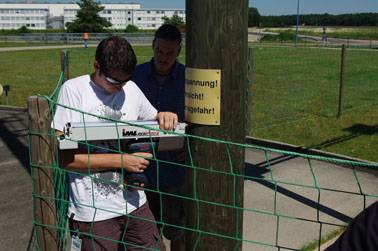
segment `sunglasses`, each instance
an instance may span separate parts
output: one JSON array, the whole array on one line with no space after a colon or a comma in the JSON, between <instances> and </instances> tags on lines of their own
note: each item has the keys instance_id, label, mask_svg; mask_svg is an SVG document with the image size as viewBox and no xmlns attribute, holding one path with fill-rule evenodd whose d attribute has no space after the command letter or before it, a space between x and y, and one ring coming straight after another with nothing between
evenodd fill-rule
<instances>
[{"instance_id":1,"label":"sunglasses","mask_svg":"<svg viewBox=\"0 0 378 251\"><path fill-rule=\"evenodd\" d=\"M116 85L123 85L127 83L130 79L131 78L129 78L125 80L119 81L121 80L117 80L113 78L109 77L105 75L103 76L105 76L105 80L111 84Z\"/></svg>"}]
</instances>

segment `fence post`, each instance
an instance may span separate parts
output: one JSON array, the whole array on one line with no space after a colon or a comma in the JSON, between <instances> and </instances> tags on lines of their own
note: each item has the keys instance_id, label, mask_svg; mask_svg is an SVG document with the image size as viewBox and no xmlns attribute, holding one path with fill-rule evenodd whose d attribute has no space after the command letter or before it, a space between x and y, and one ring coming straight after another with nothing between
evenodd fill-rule
<instances>
[{"instance_id":1,"label":"fence post","mask_svg":"<svg viewBox=\"0 0 378 251\"><path fill-rule=\"evenodd\" d=\"M245 116L246 126L246 135L250 135L251 125L251 121L250 114L252 114L252 111L250 110L251 104L251 97L252 97L251 93L252 91L253 73L254 67L253 69L254 59L254 52L252 47L248 47L248 71L246 85L246 93L247 91L246 98Z\"/></svg>"},{"instance_id":2,"label":"fence post","mask_svg":"<svg viewBox=\"0 0 378 251\"><path fill-rule=\"evenodd\" d=\"M40 97L33 96L28 99L29 126L30 136L30 143L29 141L33 186L33 198L35 231L39 250L44 251L57 250L57 224L56 207L54 199L54 182L52 165L54 158L54 146L51 134L51 114L49 105L47 100Z\"/></svg>"},{"instance_id":3,"label":"fence post","mask_svg":"<svg viewBox=\"0 0 378 251\"><path fill-rule=\"evenodd\" d=\"M64 73L64 80L63 82L67 81L69 78L69 62L68 51L66 50L62 50L60 55L61 63L61 71L65 72Z\"/></svg>"},{"instance_id":4,"label":"fence post","mask_svg":"<svg viewBox=\"0 0 378 251\"><path fill-rule=\"evenodd\" d=\"M339 96L338 109L337 118L339 118L342 114L343 110L344 96L344 78L345 60L345 53L346 49L345 48L345 44L342 45L341 54L341 58L340 73L339 92Z\"/></svg>"}]
</instances>

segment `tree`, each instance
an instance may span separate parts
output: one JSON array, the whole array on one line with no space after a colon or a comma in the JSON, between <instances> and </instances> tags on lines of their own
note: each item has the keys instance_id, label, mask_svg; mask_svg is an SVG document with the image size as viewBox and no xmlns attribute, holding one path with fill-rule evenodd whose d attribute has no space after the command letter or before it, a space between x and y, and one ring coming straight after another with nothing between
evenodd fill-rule
<instances>
[{"instance_id":1,"label":"tree","mask_svg":"<svg viewBox=\"0 0 378 251\"><path fill-rule=\"evenodd\" d=\"M170 18L166 16L162 17L162 18L164 22L164 24L170 24L175 26L179 28L183 28L185 26L185 22L184 22L183 18L182 18L176 14L175 14Z\"/></svg>"},{"instance_id":2,"label":"tree","mask_svg":"<svg viewBox=\"0 0 378 251\"><path fill-rule=\"evenodd\" d=\"M125 31L126 33L130 33L137 32L139 29L137 26L129 24L126 28Z\"/></svg>"},{"instance_id":3,"label":"tree","mask_svg":"<svg viewBox=\"0 0 378 251\"><path fill-rule=\"evenodd\" d=\"M23 33L30 33L31 31L25 26L20 27L17 31L17 32L22 34Z\"/></svg>"},{"instance_id":4,"label":"tree","mask_svg":"<svg viewBox=\"0 0 378 251\"><path fill-rule=\"evenodd\" d=\"M104 18L99 16L99 12L103 11L105 7L102 6L98 3L93 0L81 0L81 2L77 4L81 7L76 16L78 18L72 22L66 23L67 31L70 32L103 32L105 27L109 27L112 25L109 21Z\"/></svg>"},{"instance_id":5,"label":"tree","mask_svg":"<svg viewBox=\"0 0 378 251\"><path fill-rule=\"evenodd\" d=\"M258 8L250 7L249 6L248 17L248 27L259 27L260 25L260 21L261 17L257 9Z\"/></svg>"}]
</instances>

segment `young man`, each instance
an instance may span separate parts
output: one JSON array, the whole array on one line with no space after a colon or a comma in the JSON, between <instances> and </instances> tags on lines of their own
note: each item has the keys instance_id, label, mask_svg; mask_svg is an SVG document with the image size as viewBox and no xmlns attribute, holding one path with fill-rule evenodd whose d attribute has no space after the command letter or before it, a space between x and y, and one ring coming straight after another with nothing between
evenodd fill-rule
<instances>
[{"instance_id":1,"label":"young man","mask_svg":"<svg viewBox=\"0 0 378 251\"><path fill-rule=\"evenodd\" d=\"M82 250L119 250L123 248L129 250L139 250L143 247L165 250L157 229L144 192L140 190L127 190L123 185L123 173L128 172L143 173L149 164L148 158L153 156L148 153L122 154L112 151L107 151L103 148L117 149L117 145L112 142L89 142L104 148L89 147L85 145L76 150L63 150L59 151L60 166L71 171L69 175L69 196L70 202L68 210L71 232L77 234L82 241ZM138 87L130 79L136 64L136 59L133 49L125 39L118 37L111 37L101 41L97 48L94 65L94 73L69 80L63 84L59 94L58 103L74 109L69 109L58 105L56 111L52 125L60 135L67 122L79 122L102 121L99 117L81 113L80 111L105 117L124 121L158 119L161 129L172 130L177 124L177 115L169 112L158 112L149 102ZM118 244L122 240L126 245Z\"/></svg>"},{"instance_id":2,"label":"young man","mask_svg":"<svg viewBox=\"0 0 378 251\"><path fill-rule=\"evenodd\" d=\"M177 61L181 48L181 34L177 27L168 24L164 24L156 31L152 46L153 52L153 58L148 62L137 66L132 78L155 108L159 111L169 111L177 114L180 122L184 121L184 103L185 81L185 67ZM146 172L150 185L150 189L156 190L159 186L159 192L146 192L153 213L156 219L172 225L184 226L184 217L183 200L174 196L162 195L162 206L160 203L160 191L180 196L185 177L185 168L178 165L168 164L159 162L158 166L153 162ZM164 236L171 241L171 250L182 250L182 247L178 246L181 242L178 239L183 237L183 231L179 228L174 228L166 226L163 229ZM160 160L164 160L176 163L184 162L183 152L170 152L159 152L157 158ZM157 179L157 172L159 172L159 176ZM164 209L160 213L160 208Z\"/></svg>"}]
</instances>

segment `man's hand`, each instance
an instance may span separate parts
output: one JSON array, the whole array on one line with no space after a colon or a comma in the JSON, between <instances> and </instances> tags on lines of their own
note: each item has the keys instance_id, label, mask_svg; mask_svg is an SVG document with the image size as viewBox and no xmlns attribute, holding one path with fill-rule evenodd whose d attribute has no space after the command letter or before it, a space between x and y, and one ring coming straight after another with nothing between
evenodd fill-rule
<instances>
[{"instance_id":1,"label":"man's hand","mask_svg":"<svg viewBox=\"0 0 378 251\"><path fill-rule=\"evenodd\" d=\"M178 123L178 118L176 114L171 112L159 112L156 117L159 123L160 129L165 130L174 130L176 127Z\"/></svg>"},{"instance_id":2,"label":"man's hand","mask_svg":"<svg viewBox=\"0 0 378 251\"><path fill-rule=\"evenodd\" d=\"M128 172L141 173L146 169L149 164L149 161L143 158L151 158L154 156L150 153L142 152L136 152L138 153L128 154L123 154L122 157L123 157L122 164L123 162L122 168L126 169Z\"/></svg>"}]
</instances>

